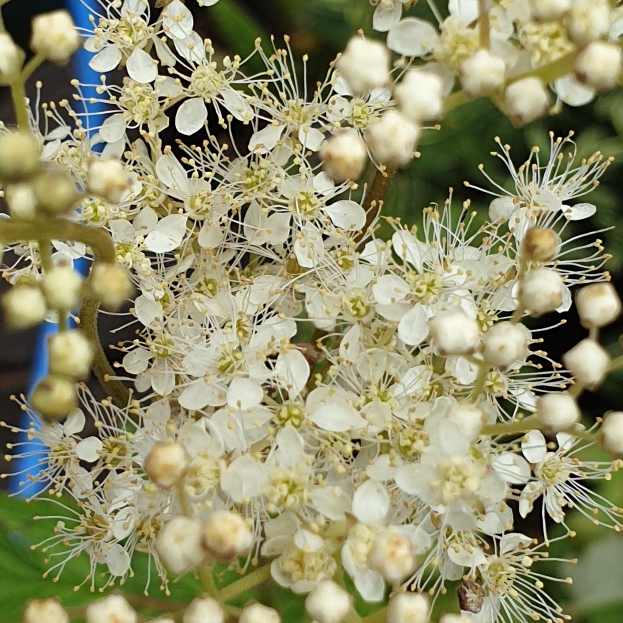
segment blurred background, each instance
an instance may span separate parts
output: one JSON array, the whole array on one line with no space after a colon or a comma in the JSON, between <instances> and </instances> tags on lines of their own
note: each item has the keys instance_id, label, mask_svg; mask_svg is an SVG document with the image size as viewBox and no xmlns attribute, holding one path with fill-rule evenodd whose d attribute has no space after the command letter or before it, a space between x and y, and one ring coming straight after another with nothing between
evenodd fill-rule
<instances>
[{"instance_id":1,"label":"blurred background","mask_svg":"<svg viewBox=\"0 0 623 623\"><path fill-rule=\"evenodd\" d=\"M509 144L517 167L528 156L530 147L537 144L547 154L550 130L563 137L574 130L579 157L587 157L597 150L616 159L602 179L599 188L585 199L599 207L595 217L574 224L570 231L573 235L623 224L623 90L616 91L578 110L567 107L557 115L538 121L518 131L486 100L477 101L454 111L443 120L440 131L426 131L419 148L422 156L395 176L383 212L417 224L423 208L433 203L443 204L451 186L454 190L453 204L458 210L464 200L470 199L481 220L487 217L488 197L463 186L463 180L488 187L477 167L481 163L500 184L512 189L510 178L500 161L489 154L495 149L494 136ZM195 31L212 39L217 55L238 54L243 57L252 52L254 39L261 36L267 48L273 34L279 47L282 36L287 33L295 56L309 55L309 87L325 77L329 64L358 28L371 37L379 36L371 28L373 8L367 0L221 0L215 6L201 9L191 0L186 3L195 15ZM623 535L593 526L587 519L574 517L569 526L579 535L552 547L553 555L572 559L580 554L580 564L560 571L560 575L573 575L574 585L556 585L550 589L578 623L617 623L623 620L620 614L623 603ZM66 593L71 596L72 581L82 572L68 569L58 586L41 578L42 556L31 554L27 546L51 534L51 524L39 527L31 518L37 513L17 500L0 497L0 623L16 623L26 599ZM0 324L0 418L13 425L19 423L20 409L9 397L24 392L28 382L36 331L9 332ZM14 0L2 9L7 28L19 45L27 50L30 22L34 14L64 7L63 0ZM596 393L585 392L580 402L588 424L608 410L623 408L623 373L612 375ZM76 68L45 65L37 70L28 92L34 96L33 82L42 81L42 102L72 97L69 82ZM567 324L549 332L545 349L554 360L587 335L573 311L566 315ZM613 257L607 267L619 292L623 294L623 226L598 234ZM623 481L617 477L598 490L616 504L623 507ZM623 325L614 325L603 332L602 342L615 356L622 353L618 341ZM0 89L0 119L8 125L14 121L8 88ZM524 525L516 525L517 530L538 536L541 511L537 507ZM536 327L555 324L559 318L546 317L532 324ZM414 8L413 14L429 18L424 1ZM12 442L9 430L0 428L0 443ZM449 594L443 605L449 609L456 609L454 596ZM0 459L0 473L8 474L11 465ZM111 325L104 317L102 325L102 342ZM292 605L292 620L301 616L300 609ZM370 181L374 172L368 169L363 181ZM81 602L89 601L86 587ZM118 334L114 338L115 343L124 337ZM69 597L79 604L81 598ZM99 0L104 6L111 0ZM0 482L6 488L8 478ZM595 458L605 459L596 451Z\"/></svg>"}]
</instances>

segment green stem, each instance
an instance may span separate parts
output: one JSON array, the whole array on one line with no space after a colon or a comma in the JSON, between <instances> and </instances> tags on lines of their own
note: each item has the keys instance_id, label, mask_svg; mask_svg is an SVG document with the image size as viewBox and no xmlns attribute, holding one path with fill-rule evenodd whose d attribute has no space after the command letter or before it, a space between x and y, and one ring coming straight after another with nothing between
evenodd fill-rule
<instances>
[{"instance_id":1,"label":"green stem","mask_svg":"<svg viewBox=\"0 0 623 623\"><path fill-rule=\"evenodd\" d=\"M20 80L22 84L25 84L26 82L38 67L42 64L45 59L42 55L37 54L25 65L21 72L19 80Z\"/></svg>"},{"instance_id":2,"label":"green stem","mask_svg":"<svg viewBox=\"0 0 623 623\"><path fill-rule=\"evenodd\" d=\"M41 263L42 268L45 273L49 272L53 267L51 248L51 244L50 240L44 239L39 239L38 242L39 248L39 252Z\"/></svg>"},{"instance_id":3,"label":"green stem","mask_svg":"<svg viewBox=\"0 0 623 623\"><path fill-rule=\"evenodd\" d=\"M214 599L220 600L222 599L219 594L215 584L213 575L212 570L212 566L210 563L201 565L199 572L204 592L210 597Z\"/></svg>"},{"instance_id":4,"label":"green stem","mask_svg":"<svg viewBox=\"0 0 623 623\"><path fill-rule=\"evenodd\" d=\"M70 241L81 242L90 247L96 262L114 263L116 258L115 246L111 237L104 229L81 225L64 219L44 220L38 219L27 222L20 222L2 218L0 222L0 242L5 245L17 242L33 240L40 240L44 237L48 240Z\"/></svg>"},{"instance_id":5,"label":"green stem","mask_svg":"<svg viewBox=\"0 0 623 623\"><path fill-rule=\"evenodd\" d=\"M26 102L26 97L24 85L20 77L11 86L11 91L16 118L18 129L25 131L29 131L29 114Z\"/></svg>"},{"instance_id":6,"label":"green stem","mask_svg":"<svg viewBox=\"0 0 623 623\"><path fill-rule=\"evenodd\" d=\"M271 577L270 564L267 564L252 572L222 589L219 593L219 598L224 602L229 600L248 591L258 585L263 583Z\"/></svg>"},{"instance_id":7,"label":"green stem","mask_svg":"<svg viewBox=\"0 0 623 623\"><path fill-rule=\"evenodd\" d=\"M489 12L487 9L487 0L478 0L479 12L478 20L479 30L479 39L480 47L484 49L489 49L490 45L490 25Z\"/></svg>"},{"instance_id":8,"label":"green stem","mask_svg":"<svg viewBox=\"0 0 623 623\"><path fill-rule=\"evenodd\" d=\"M572 71L576 55L575 51L568 53L555 61L547 65L530 70L512 78L507 82L506 86L523 79L530 77L538 77L544 84L548 84L568 74Z\"/></svg>"},{"instance_id":9,"label":"green stem","mask_svg":"<svg viewBox=\"0 0 623 623\"><path fill-rule=\"evenodd\" d=\"M385 607L376 612L365 617L361 619L361 623L385 623L387 620L387 608Z\"/></svg>"},{"instance_id":10,"label":"green stem","mask_svg":"<svg viewBox=\"0 0 623 623\"><path fill-rule=\"evenodd\" d=\"M608 370L611 372L620 368L623 367L623 355L617 357L611 361Z\"/></svg>"},{"instance_id":11,"label":"green stem","mask_svg":"<svg viewBox=\"0 0 623 623\"><path fill-rule=\"evenodd\" d=\"M477 376L473 390L470 399L470 403L476 403L479 397L484 391L488 373L489 373L489 365L483 362L479 362L479 368Z\"/></svg>"},{"instance_id":12,"label":"green stem","mask_svg":"<svg viewBox=\"0 0 623 623\"><path fill-rule=\"evenodd\" d=\"M454 109L467 103L473 99L464 91L460 90L450 95L445 99L444 104L444 113L450 112Z\"/></svg>"},{"instance_id":13,"label":"green stem","mask_svg":"<svg viewBox=\"0 0 623 623\"><path fill-rule=\"evenodd\" d=\"M534 416L530 416L519 420L515 420L508 422L498 423L484 427L481 432L482 435L487 435L492 436L514 434L528 431L540 428L539 420Z\"/></svg>"},{"instance_id":14,"label":"green stem","mask_svg":"<svg viewBox=\"0 0 623 623\"><path fill-rule=\"evenodd\" d=\"M108 393L117 407L123 408L127 407L130 398L130 394L128 390L121 381L112 379L115 374L107 358L100 341L97 328L97 323L99 304L97 300L85 296L82 301L79 317L80 319L80 327L83 331L86 337L91 341L95 348L95 353L92 368L98 380L102 386Z\"/></svg>"}]
</instances>

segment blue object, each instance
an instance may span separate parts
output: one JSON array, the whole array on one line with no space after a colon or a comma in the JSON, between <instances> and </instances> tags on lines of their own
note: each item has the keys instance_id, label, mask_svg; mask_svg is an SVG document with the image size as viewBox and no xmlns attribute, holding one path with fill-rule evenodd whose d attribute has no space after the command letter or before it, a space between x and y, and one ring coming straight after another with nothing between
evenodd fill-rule
<instances>
[{"instance_id":1,"label":"blue object","mask_svg":"<svg viewBox=\"0 0 623 623\"><path fill-rule=\"evenodd\" d=\"M45 446L39 442L27 439L26 433L19 433L20 454L27 454L14 461L15 474L9 484L10 491L28 498L48 488L44 483L33 482L28 486L20 486L20 482L25 483L28 476L35 477L45 464L41 462L45 454ZM105 111L102 102L93 103L88 100L98 97L95 86L82 86L99 84L100 75L89 67L89 61L94 55L81 48L73 58L74 75L81 84L84 109L76 112L86 113L82 118L84 127L91 137L95 132L93 126L99 126L103 120L101 116ZM51 323L44 323L38 328L33 355L32 364L27 393L29 397L37 383L48 374L47 359L47 341L49 336L58 331L58 325ZM67 8L72 14L75 24L81 29L93 29L88 17L92 13L96 14L97 0L67 0ZM75 269L85 276L88 272L90 260L81 258L74 263ZM25 411L21 424L21 429L28 429L32 421L31 415ZM90 123L90 117L97 115L96 124ZM70 326L76 325L70 320Z\"/></svg>"}]
</instances>

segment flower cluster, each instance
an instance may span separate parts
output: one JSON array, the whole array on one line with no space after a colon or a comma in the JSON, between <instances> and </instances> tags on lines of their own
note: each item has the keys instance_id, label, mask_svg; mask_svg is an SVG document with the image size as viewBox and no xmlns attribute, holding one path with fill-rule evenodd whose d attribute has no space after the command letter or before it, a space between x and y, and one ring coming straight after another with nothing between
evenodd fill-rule
<instances>
[{"instance_id":1,"label":"flower cluster","mask_svg":"<svg viewBox=\"0 0 623 623\"><path fill-rule=\"evenodd\" d=\"M253 55L263 70L246 76L246 59L222 57L194 31L192 12L179 0L168 2L154 17L146 1L105 2L85 44L100 73L124 68L122 81L103 81L96 88L106 114L93 119L73 110L67 102L30 111L17 96L19 131L1 128L0 177L11 217L0 222L0 241L18 257L3 270L13 287L3 300L9 323L18 328L58 318L62 331L49 342L49 372L23 409L32 410L32 424L23 432L39 444L12 456L36 455L42 467L23 484L42 483L52 496L72 496L80 510L58 522L44 545L56 578L73 557L85 552L90 557L92 590L104 568L102 589L133 574L132 559L136 551L147 555L166 593L171 577L199 570L208 596L195 599L184 612L184 623L222 623L237 592L269 579L306 597L306 610L319 623L337 623L353 615L353 599L341 584L347 572L361 598L383 603L390 589L389 623L427 623L435 597L456 585L461 615L445 615L441 622L514 623L523 620L566 621L560 607L544 590L550 541L570 535L566 513L574 507L593 521L620 531L623 512L604 500L585 483L610 478L623 454L623 411L587 431L581 424L577 398L584 389L596 389L608 373L619 365L598 342L600 328L617 319L622 305L603 270L607 258L600 241L566 235L569 223L592 216L596 206L576 201L596 186L610 162L599 153L577 163L572 136L552 139L545 159L536 147L518 169L501 141L497 155L509 168L512 190L488 177L489 218L472 211L469 202L424 208L420 230L379 211L395 169L413 158L423 124L441 117L458 95L450 93L457 74L467 98L490 94L514 121L526 123L547 111L549 99L539 68L572 65L554 84L559 97L611 87L618 78L602 79L608 65L597 61L601 78L597 85L590 60L616 49L616 11L599 1L452 2L439 30L416 18L400 18L409 2L380 1L374 15L375 28L388 31L387 47L357 35L311 94L298 79L287 38L267 52L258 41ZM576 306L589 335L564 356L564 365L552 360L523 320ZM37 61L63 62L76 49L76 30L63 12L43 16L46 31L34 27L32 47ZM118 345L124 356L116 375L97 340L97 307L117 309L131 298L127 313L136 337ZM119 594L91 603L87 622L136 621L136 613ZM57 601L31 602L25 620L66 621ZM277 611L257 603L235 613L242 623L278 623ZM224 562L242 574L238 589L215 590L213 565ZM536 505L542 514L543 539L526 537L515 527ZM99 402L80 384L92 366L109 397ZM597 442L611 454L613 461L583 462L581 450ZM22 85L32 67L10 69L10 53L4 57L10 84ZM357 182L369 158L378 169L362 196ZM77 258L93 259L88 279L82 279L71 268ZM164 144L163 131L172 123L188 143ZM390 73L390 50L426 61L401 60ZM79 329L66 329L66 318L80 306ZM549 47L554 31L564 43L561 54ZM563 536L548 537L551 522L564 526ZM391 234L383 238L377 226L383 220Z\"/></svg>"}]
</instances>

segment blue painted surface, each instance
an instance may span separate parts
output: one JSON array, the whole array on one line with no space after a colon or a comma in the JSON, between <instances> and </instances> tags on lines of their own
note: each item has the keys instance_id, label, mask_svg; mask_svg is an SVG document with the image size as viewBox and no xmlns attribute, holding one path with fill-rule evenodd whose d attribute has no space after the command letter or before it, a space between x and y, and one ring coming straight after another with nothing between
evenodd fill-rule
<instances>
[{"instance_id":1,"label":"blue painted surface","mask_svg":"<svg viewBox=\"0 0 623 623\"><path fill-rule=\"evenodd\" d=\"M23 453L31 453L32 456L22 458L14 462L14 470L17 475L10 480L10 491L29 497L47 487L35 483L27 488L20 488L19 483L26 480L28 474L34 476L41 470L44 447L39 443L27 440L26 435L21 434L19 440L23 445L18 448ZM39 327L36 339L27 393L28 397L35 386L47 373L47 340L50 335L58 331L58 325L51 323L45 323ZM88 64L92 54L82 49L73 57L73 65L74 75L82 85L99 84L99 74L91 69ZM67 0L67 7L71 12L77 26L83 28L92 28L89 19L89 6L95 11L99 8L96 0ZM86 110L80 110L76 112L85 112L89 115L96 115L94 119L95 124L100 125L103 120L103 104L85 104ZM75 268L84 275L88 272L90 262L86 259L82 259L75 262ZM97 97L95 87L85 86L81 88L86 101L91 97ZM22 428L27 429L33 419L25 412L21 424ZM89 117L82 117L84 126L89 129L89 135L95 134L92 129L93 123L89 123Z\"/></svg>"}]
</instances>

